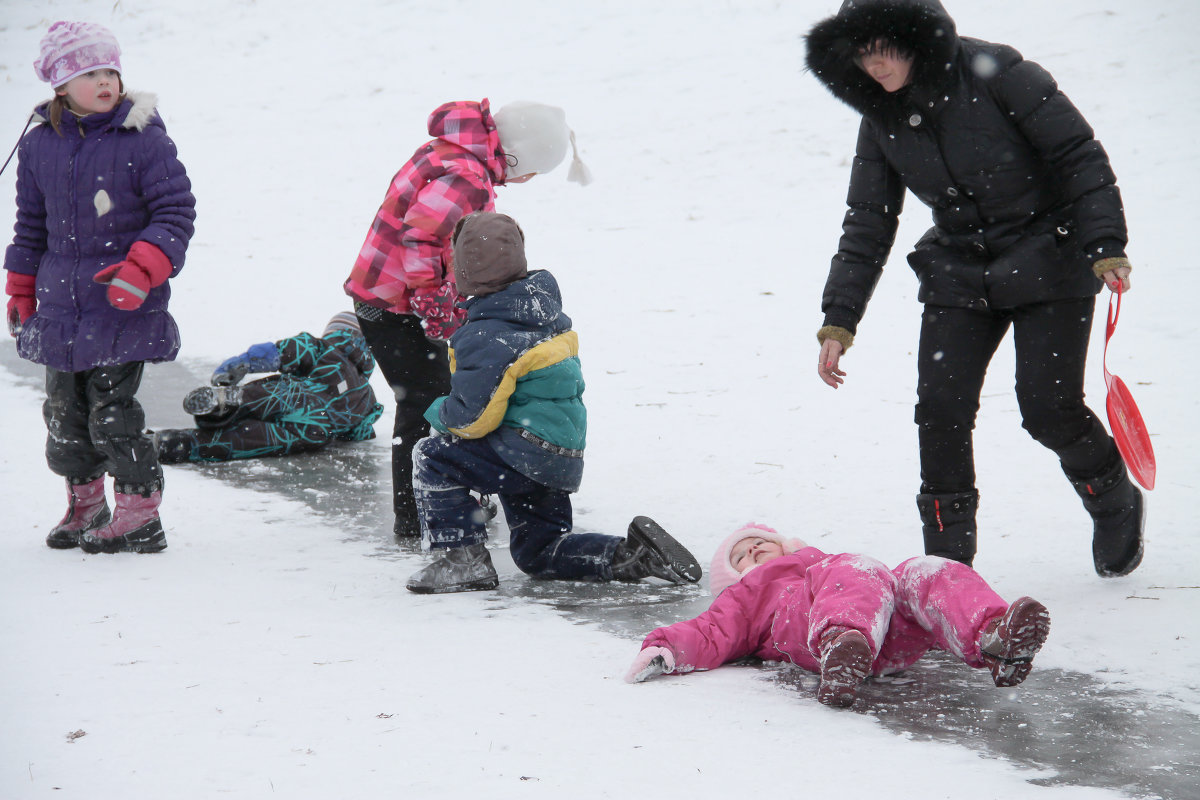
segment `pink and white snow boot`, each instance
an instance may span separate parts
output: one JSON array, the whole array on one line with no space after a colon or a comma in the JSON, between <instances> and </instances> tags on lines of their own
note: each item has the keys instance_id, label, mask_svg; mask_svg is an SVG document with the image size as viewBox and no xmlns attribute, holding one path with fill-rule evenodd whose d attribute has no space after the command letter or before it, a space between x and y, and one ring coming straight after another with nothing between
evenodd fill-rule
<instances>
[{"instance_id":1,"label":"pink and white snow boot","mask_svg":"<svg viewBox=\"0 0 1200 800\"><path fill-rule=\"evenodd\" d=\"M96 530L83 533L79 538L79 546L87 553L115 553L120 552L157 553L167 548L167 541L157 512L161 501L161 491L154 491L148 495L117 493L113 518L108 524Z\"/></svg>"},{"instance_id":2,"label":"pink and white snow boot","mask_svg":"<svg viewBox=\"0 0 1200 800\"><path fill-rule=\"evenodd\" d=\"M81 534L97 529L109 523L111 519L111 513L105 498L105 480L103 474L96 478L79 482L69 479L67 483L69 499L69 506L64 518L47 534L46 545L55 549L68 549L78 546Z\"/></svg>"}]
</instances>

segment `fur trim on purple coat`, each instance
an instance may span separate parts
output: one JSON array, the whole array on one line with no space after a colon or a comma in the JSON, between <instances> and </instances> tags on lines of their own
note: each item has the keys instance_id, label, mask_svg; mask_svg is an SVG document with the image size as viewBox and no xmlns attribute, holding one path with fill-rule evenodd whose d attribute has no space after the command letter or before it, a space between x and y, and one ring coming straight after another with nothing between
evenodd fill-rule
<instances>
[{"instance_id":1,"label":"fur trim on purple coat","mask_svg":"<svg viewBox=\"0 0 1200 800\"><path fill-rule=\"evenodd\" d=\"M17 344L20 357L63 371L73 372L136 361L165 361L174 359L180 346L179 330L167 309L170 292L167 282L150 290L147 300L135 311L116 310L106 301L106 286L92 281L98 271L124 259L134 241L145 241L161 249L173 266L172 277L182 268L195 217L195 201L188 178L156 109L153 94L136 93L128 95L112 112L76 118L66 113L58 135L46 120L47 106L38 107L41 122L20 143L17 179L17 217L13 242L6 250L4 267L13 272L36 275L37 310L20 331Z\"/></svg>"}]
</instances>

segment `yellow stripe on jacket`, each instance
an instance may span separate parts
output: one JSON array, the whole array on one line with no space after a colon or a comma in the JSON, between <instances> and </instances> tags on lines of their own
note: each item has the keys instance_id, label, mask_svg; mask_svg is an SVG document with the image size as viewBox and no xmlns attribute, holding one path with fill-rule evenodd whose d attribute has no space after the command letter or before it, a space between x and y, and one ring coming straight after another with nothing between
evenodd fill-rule
<instances>
[{"instance_id":1,"label":"yellow stripe on jacket","mask_svg":"<svg viewBox=\"0 0 1200 800\"><path fill-rule=\"evenodd\" d=\"M579 349L577 333L572 330L540 343L519 356L506 370L485 407L477 419L467 426L447 429L452 433L463 438L471 439L482 438L498 428L506 413L509 399L515 391L518 380L525 375L557 364L569 358L578 356ZM452 347L449 351L450 373L456 372L456 358Z\"/></svg>"}]
</instances>

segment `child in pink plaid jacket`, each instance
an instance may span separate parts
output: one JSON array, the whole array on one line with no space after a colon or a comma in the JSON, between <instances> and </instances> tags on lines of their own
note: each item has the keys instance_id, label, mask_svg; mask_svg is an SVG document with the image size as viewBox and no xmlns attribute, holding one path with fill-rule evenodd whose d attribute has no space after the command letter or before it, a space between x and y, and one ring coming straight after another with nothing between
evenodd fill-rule
<instances>
[{"instance_id":1,"label":"child in pink plaid jacket","mask_svg":"<svg viewBox=\"0 0 1200 800\"><path fill-rule=\"evenodd\" d=\"M430 430L423 414L433 400L449 392L449 368L445 341L465 320L454 282L450 238L457 222L470 213L495 210L495 188L510 183L521 183L558 166L575 143L562 108L518 100L492 114L487 98L480 101L453 101L439 106L428 118L428 131L431 137L394 176L343 288L352 299L362 330L378 366L397 396L392 453L395 531L398 536L420 535L412 492L411 447ZM586 184L591 179L576 152L567 179Z\"/></svg>"}]
</instances>

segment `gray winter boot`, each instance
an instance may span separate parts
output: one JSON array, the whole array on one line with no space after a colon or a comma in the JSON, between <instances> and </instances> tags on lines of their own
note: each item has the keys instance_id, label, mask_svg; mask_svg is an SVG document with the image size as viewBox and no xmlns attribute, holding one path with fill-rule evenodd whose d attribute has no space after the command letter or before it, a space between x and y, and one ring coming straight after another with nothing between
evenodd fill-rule
<instances>
[{"instance_id":1,"label":"gray winter boot","mask_svg":"<svg viewBox=\"0 0 1200 800\"><path fill-rule=\"evenodd\" d=\"M939 556L971 566L977 550L977 536L976 515L979 497L976 489L965 492L942 494L922 493L917 496L917 504L922 523L925 555Z\"/></svg>"},{"instance_id":2,"label":"gray winter boot","mask_svg":"<svg viewBox=\"0 0 1200 800\"><path fill-rule=\"evenodd\" d=\"M193 390L186 395L183 401L183 408L185 412L194 416L202 416L223 417L232 413L242 402L243 391L241 387L233 386L204 386Z\"/></svg>"},{"instance_id":3,"label":"gray winter boot","mask_svg":"<svg viewBox=\"0 0 1200 800\"><path fill-rule=\"evenodd\" d=\"M406 587L409 591L420 594L439 593L450 593L496 589L499 584L498 576L485 543L446 549L442 557L415 573L407 580Z\"/></svg>"},{"instance_id":4,"label":"gray winter boot","mask_svg":"<svg viewBox=\"0 0 1200 800\"><path fill-rule=\"evenodd\" d=\"M1144 505L1142 493L1130 480L1124 462L1118 457L1115 462L1096 476L1082 478L1066 473L1094 523L1092 550L1095 570L1102 577L1126 576L1140 565L1143 555Z\"/></svg>"},{"instance_id":5,"label":"gray winter boot","mask_svg":"<svg viewBox=\"0 0 1200 800\"><path fill-rule=\"evenodd\" d=\"M702 571L694 556L652 519L644 516L634 517L628 529L626 539L618 544L611 565L612 580L626 582L638 581L648 577L654 577L676 584L699 582Z\"/></svg>"}]
</instances>

